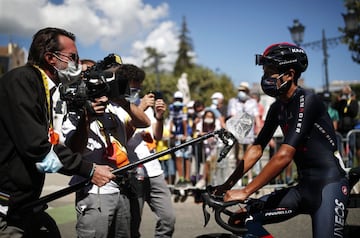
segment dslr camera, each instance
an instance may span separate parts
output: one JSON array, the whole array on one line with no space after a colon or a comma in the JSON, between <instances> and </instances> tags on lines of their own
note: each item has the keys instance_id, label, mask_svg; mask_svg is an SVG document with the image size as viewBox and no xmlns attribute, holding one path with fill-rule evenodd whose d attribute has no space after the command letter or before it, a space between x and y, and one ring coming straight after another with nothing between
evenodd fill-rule
<instances>
[{"instance_id":1,"label":"dslr camera","mask_svg":"<svg viewBox=\"0 0 360 238\"><path fill-rule=\"evenodd\" d=\"M115 54L110 54L103 59L99 61L94 65L82 73L82 77L78 80L72 82L68 84L63 84L59 86L60 96L61 100L66 101L68 106L78 108L84 106L87 100L93 101L97 98L103 96L107 96L111 99L119 98L123 97L129 91L128 80L118 77L116 73L122 63L121 57Z\"/></svg>"}]
</instances>

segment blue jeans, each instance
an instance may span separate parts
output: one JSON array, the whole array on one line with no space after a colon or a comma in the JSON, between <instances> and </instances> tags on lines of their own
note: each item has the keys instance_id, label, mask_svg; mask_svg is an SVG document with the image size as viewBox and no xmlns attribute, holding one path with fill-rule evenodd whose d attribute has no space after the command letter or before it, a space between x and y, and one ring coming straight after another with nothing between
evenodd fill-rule
<instances>
[{"instance_id":1,"label":"blue jeans","mask_svg":"<svg viewBox=\"0 0 360 238\"><path fill-rule=\"evenodd\" d=\"M172 157L167 160L161 160L160 162L163 172L164 170L164 175L166 178L170 176L175 176L175 163L173 158Z\"/></svg>"}]
</instances>

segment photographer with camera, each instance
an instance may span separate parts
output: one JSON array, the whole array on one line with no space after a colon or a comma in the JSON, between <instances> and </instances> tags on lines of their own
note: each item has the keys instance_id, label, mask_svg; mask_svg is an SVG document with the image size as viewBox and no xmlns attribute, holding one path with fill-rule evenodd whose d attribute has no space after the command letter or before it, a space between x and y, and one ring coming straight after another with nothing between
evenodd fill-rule
<instances>
[{"instance_id":1,"label":"photographer with camera","mask_svg":"<svg viewBox=\"0 0 360 238\"><path fill-rule=\"evenodd\" d=\"M156 215L157 219L154 237L172 237L175 226L175 215L171 201L171 193L165 181L164 172L158 159L139 165L136 171L138 172L132 181L137 189L135 196L130 200L131 206L131 214L132 218L131 227L132 232L131 237L133 238L141 236L139 230L145 201ZM151 122L151 126L144 128L133 128L127 145L129 158L131 162L136 162L156 153L156 141L161 140L163 136L164 119L163 117L167 107L160 92L150 92L146 94L140 99L139 95L142 83L145 79L145 72L141 69L134 65L124 65L122 72L123 76L129 79L130 90L133 94L132 98L141 110L145 112Z\"/></svg>"},{"instance_id":2,"label":"photographer with camera","mask_svg":"<svg viewBox=\"0 0 360 238\"><path fill-rule=\"evenodd\" d=\"M27 64L17 68L5 74L0 80L0 98L4 103L0 108L0 142L1 146L0 161L0 192L1 196L0 203L0 237L41 237L41 228L45 226L48 235L52 237L60 237L60 233L55 223L45 211L46 207L29 209L21 209L26 205L39 199L44 184L45 174L57 172L68 175L76 174L88 179L99 187L104 185L116 177L111 173L112 167L105 165L99 165L83 160L80 154L74 153L68 148L56 143L56 136L53 132L52 113L51 107L52 103L50 90L57 87L58 83L66 83L79 77L81 73L75 40L75 36L71 33L59 28L45 28L38 31L34 36L30 47Z\"/></svg>"},{"instance_id":3,"label":"photographer with camera","mask_svg":"<svg viewBox=\"0 0 360 238\"><path fill-rule=\"evenodd\" d=\"M118 86L118 84L109 85L108 78L97 81L97 75L101 77L108 74L111 79L112 75L107 72L113 72L116 80L129 81L120 75L123 70L123 66L121 60L109 66L104 66L101 61L93 65L87 59L88 68L83 74L85 78L87 95L91 99L86 101L83 107L76 109L78 103L68 108L71 108L63 125L63 132L65 136L65 143L71 148L78 151L80 147L85 159L86 160L100 164L105 164L113 168L119 168L129 163L126 146L127 140L126 128L131 127L146 127L151 124L144 112L125 99L126 90L124 88L118 89L114 88L110 89L111 86ZM77 222L76 229L78 237L127 237L131 237L130 232L130 220L129 185L127 175L123 175L101 188L95 185L90 184L76 193L76 202ZM69 184L75 184L82 181L84 178L78 176L74 176ZM110 95L110 90L119 92L117 96ZM67 103L74 103L74 99ZM79 98L75 94L74 98ZM90 87L92 90L90 94Z\"/></svg>"},{"instance_id":4,"label":"photographer with camera","mask_svg":"<svg viewBox=\"0 0 360 238\"><path fill-rule=\"evenodd\" d=\"M357 121L357 117L359 110L359 105L357 99L356 101L356 96L350 86L347 85L342 88L341 93L338 97L337 101L334 104L334 108L338 111L339 117L338 129L337 130L343 137L349 140L349 148L348 152L345 152L349 158L347 162L346 167L353 167L359 164L360 160L359 159L354 152L356 151L356 137L354 133L348 137L348 133L356 127ZM339 143L340 151L346 151L346 143L341 142Z\"/></svg>"}]
</instances>

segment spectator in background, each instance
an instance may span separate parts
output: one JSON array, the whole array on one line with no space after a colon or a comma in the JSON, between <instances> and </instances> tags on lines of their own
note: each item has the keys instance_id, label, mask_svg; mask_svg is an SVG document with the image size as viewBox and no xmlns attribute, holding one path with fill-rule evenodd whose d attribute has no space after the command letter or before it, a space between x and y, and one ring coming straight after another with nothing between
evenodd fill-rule
<instances>
[{"instance_id":1,"label":"spectator in background","mask_svg":"<svg viewBox=\"0 0 360 238\"><path fill-rule=\"evenodd\" d=\"M194 103L195 103L192 99L191 101L187 103L186 107L186 111L188 116L188 135L192 137L193 137L193 133L195 126L196 112L195 114Z\"/></svg>"},{"instance_id":2,"label":"spectator in background","mask_svg":"<svg viewBox=\"0 0 360 238\"><path fill-rule=\"evenodd\" d=\"M189 139L188 130L188 120L185 106L183 103L183 95L180 91L176 91L173 96L173 103L169 106L170 114L169 113L170 127L171 139L174 140L174 146L179 145ZM175 152L175 161L176 169L178 176L178 180L176 186L181 187L186 187L192 185L190 179L191 159L192 155L191 150L191 146L189 146L176 151Z\"/></svg>"},{"instance_id":3,"label":"spectator in background","mask_svg":"<svg viewBox=\"0 0 360 238\"><path fill-rule=\"evenodd\" d=\"M225 108L224 101L224 97L222 93L220 92L215 92L211 97L212 102L210 108L214 110L216 117L219 119L221 127L225 129L226 106Z\"/></svg>"},{"instance_id":4,"label":"spectator in background","mask_svg":"<svg viewBox=\"0 0 360 238\"><path fill-rule=\"evenodd\" d=\"M235 157L238 165L239 160L245 152L248 146L252 144L255 138L256 133L255 126L261 125L260 115L258 108L258 104L256 100L250 97L250 92L249 83L245 82L241 82L238 88L238 93L236 97L229 100L228 107L228 117L232 117L240 115L244 113L248 114L254 118L254 124L252 128L246 137L236 145L235 150ZM251 169L248 173L248 180L252 182L253 175ZM254 168L257 169L257 166Z\"/></svg>"},{"instance_id":5,"label":"spectator in background","mask_svg":"<svg viewBox=\"0 0 360 238\"><path fill-rule=\"evenodd\" d=\"M196 188L204 188L210 182L211 174L211 168L215 168L217 158L217 146L218 142L216 137L211 137L203 141L202 146L202 154L204 157L202 165L200 168L204 168L199 172L202 174L202 178L196 183ZM200 121L196 125L196 129L197 133L201 136L208 133L212 132L221 128L220 120L215 116L214 112L210 109L206 109L203 116Z\"/></svg>"},{"instance_id":6,"label":"spectator in background","mask_svg":"<svg viewBox=\"0 0 360 238\"><path fill-rule=\"evenodd\" d=\"M329 115L333 123L334 128L337 132L338 130L338 124L340 119L339 117L339 113L334 107L333 109L332 102L332 97L331 92L326 91L321 94L324 103L327 109Z\"/></svg>"},{"instance_id":7,"label":"spectator in background","mask_svg":"<svg viewBox=\"0 0 360 238\"><path fill-rule=\"evenodd\" d=\"M168 189L159 160L156 159L138 166L137 171L143 169L144 175L137 174L132 181L138 189L135 196L130 200L131 210L131 238L140 237L140 226L144 204L146 202L157 217L154 237L172 237L175 226L175 214L172 206L170 190ZM150 92L140 99L138 95L134 98L137 105L143 111L151 121L151 126L144 128L132 128L132 134L127 143L129 159L132 163L136 162L156 153L156 141L162 140L163 130L164 114L166 110L166 105L161 95ZM140 92L142 84L145 79L145 72L134 65L129 65L124 70L123 74L130 79L129 85L132 92Z\"/></svg>"},{"instance_id":8,"label":"spectator in background","mask_svg":"<svg viewBox=\"0 0 360 238\"><path fill-rule=\"evenodd\" d=\"M205 106L203 102L198 100L197 99L194 103L194 109L196 116L195 120L194 121L195 126L202 118L204 114L205 110Z\"/></svg>"},{"instance_id":9,"label":"spectator in background","mask_svg":"<svg viewBox=\"0 0 360 238\"><path fill-rule=\"evenodd\" d=\"M191 179L193 183L194 184L195 184L202 178L202 174L201 174L203 170L202 167L205 161L203 154L203 143L195 143L193 146L193 151L192 153L194 157L194 161L192 163L192 168L193 174ZM195 100L193 105L194 111L193 132L193 138L198 138L196 137L200 136L199 131L196 130L196 125L200 123L205 112L205 106L203 102L199 100Z\"/></svg>"},{"instance_id":10,"label":"spectator in background","mask_svg":"<svg viewBox=\"0 0 360 238\"><path fill-rule=\"evenodd\" d=\"M338 131L342 136L343 138L347 138L348 132L354 128L356 124L356 118L358 114L359 108L358 101L357 103L356 97L352 90L350 86L343 86L341 94L336 102L335 101L334 108L338 111L340 119L338 126ZM349 152L348 153L348 158L349 158L348 162L347 167L353 167L353 159L354 155L353 151L355 151L355 136L350 136L348 141L349 145L349 151L347 151L345 147L345 153Z\"/></svg>"},{"instance_id":11,"label":"spectator in background","mask_svg":"<svg viewBox=\"0 0 360 238\"><path fill-rule=\"evenodd\" d=\"M173 159L171 154L167 154L159 158L162 170L163 170L166 183L170 185L174 185L175 179L175 164L174 159ZM170 132L168 126L167 120L164 121L163 135L162 139L157 141L157 146L156 151L159 152L169 149L170 143Z\"/></svg>"},{"instance_id":12,"label":"spectator in background","mask_svg":"<svg viewBox=\"0 0 360 238\"><path fill-rule=\"evenodd\" d=\"M335 102L334 107L338 112L340 118L338 127L338 131L345 137L348 132L355 127L356 122L356 118L359 110L359 106L355 95L352 91L351 87L349 86L344 86L342 90L341 94L337 101Z\"/></svg>"}]
</instances>

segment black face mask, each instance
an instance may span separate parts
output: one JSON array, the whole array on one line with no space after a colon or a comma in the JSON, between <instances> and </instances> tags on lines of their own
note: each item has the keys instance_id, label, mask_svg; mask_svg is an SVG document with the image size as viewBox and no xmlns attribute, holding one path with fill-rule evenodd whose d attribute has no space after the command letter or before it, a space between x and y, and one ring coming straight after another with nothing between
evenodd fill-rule
<instances>
[{"instance_id":1,"label":"black face mask","mask_svg":"<svg viewBox=\"0 0 360 238\"><path fill-rule=\"evenodd\" d=\"M275 78L271 77L265 77L265 75L262 77L261 82L261 86L264 93L272 97L278 97L278 96L286 94L289 89L290 89L291 85L291 79L290 81L282 82L283 83L279 86L281 87L277 87L277 80L281 79L285 74L284 72L283 74L282 74Z\"/></svg>"}]
</instances>

